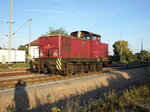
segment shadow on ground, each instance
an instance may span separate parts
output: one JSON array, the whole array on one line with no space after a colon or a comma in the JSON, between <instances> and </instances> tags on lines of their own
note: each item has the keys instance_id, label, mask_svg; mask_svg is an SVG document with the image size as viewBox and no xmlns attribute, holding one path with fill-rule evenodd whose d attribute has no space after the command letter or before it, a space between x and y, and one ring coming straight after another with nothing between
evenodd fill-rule
<instances>
[{"instance_id":1,"label":"shadow on ground","mask_svg":"<svg viewBox=\"0 0 150 112\"><path fill-rule=\"evenodd\" d=\"M84 106L88 105L89 102L95 100L95 99L99 99L104 97L105 93L107 93L112 90L116 90L118 94L120 92L127 87L129 87L129 85L137 83L138 82L139 84L141 79L143 79L134 73L130 71L125 73L129 74L130 78L125 77L121 75L119 74L121 73L113 73L115 72L110 73L109 72L109 77L106 78L106 80L108 84L108 86L104 85L100 82L96 90L91 91L84 94L79 94L78 91L76 96L72 95L72 97L68 98L66 94L64 99L57 101L54 103L50 103L48 96L44 96L47 97L48 103L44 104L42 104L42 103L35 93L35 100L36 106L32 109L28 110L28 112L51 112L51 108L56 107L57 107L64 110L70 106L75 104L76 103L81 104L79 105L84 105ZM150 72L146 70L146 72L145 70L146 75L150 75ZM145 74L141 74L142 78L143 76ZM108 75L108 74L102 74L104 75ZM23 99L25 100L29 99L26 97L28 99ZM116 77L113 76L115 75ZM24 92L26 92L25 90Z\"/></svg>"}]
</instances>

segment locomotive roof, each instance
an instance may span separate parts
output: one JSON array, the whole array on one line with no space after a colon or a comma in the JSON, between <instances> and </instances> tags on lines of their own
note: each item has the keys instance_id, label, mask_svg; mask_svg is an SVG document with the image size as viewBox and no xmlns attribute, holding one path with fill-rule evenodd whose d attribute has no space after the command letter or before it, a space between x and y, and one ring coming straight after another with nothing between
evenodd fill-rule
<instances>
[{"instance_id":1,"label":"locomotive roof","mask_svg":"<svg viewBox=\"0 0 150 112\"><path fill-rule=\"evenodd\" d=\"M47 34L40 37L48 37L59 36L72 37L71 35L58 34ZM96 36L101 37L101 35L94 33L86 31L81 31L79 32L89 33L91 35L92 35ZM70 34L75 33L76 33L80 31L75 31Z\"/></svg>"},{"instance_id":2,"label":"locomotive roof","mask_svg":"<svg viewBox=\"0 0 150 112\"><path fill-rule=\"evenodd\" d=\"M96 36L101 37L101 35L87 31L85 31L81 30L80 32L90 33L88 34ZM80 31L75 31L70 34L75 33L79 32Z\"/></svg>"},{"instance_id":3,"label":"locomotive roof","mask_svg":"<svg viewBox=\"0 0 150 112\"><path fill-rule=\"evenodd\" d=\"M59 36L64 36L65 37L76 38L74 37L70 35L58 34L45 34L47 35L43 35L38 38L44 37L48 37ZM35 40L31 42L30 43L31 47L32 46L38 46L39 44L39 39L37 39ZM90 33L88 34L96 36L101 37L101 35L94 33L86 31L80 31L81 32ZM77 33L78 31L75 31L70 34L74 33ZM25 46L28 46L29 44L28 42L28 44L25 44ZM79 38L77 38L77 39L81 39Z\"/></svg>"},{"instance_id":4,"label":"locomotive roof","mask_svg":"<svg viewBox=\"0 0 150 112\"><path fill-rule=\"evenodd\" d=\"M60 36L71 37L73 36L61 34L47 34L45 35L44 35L38 38L45 37L49 37Z\"/></svg>"}]
</instances>

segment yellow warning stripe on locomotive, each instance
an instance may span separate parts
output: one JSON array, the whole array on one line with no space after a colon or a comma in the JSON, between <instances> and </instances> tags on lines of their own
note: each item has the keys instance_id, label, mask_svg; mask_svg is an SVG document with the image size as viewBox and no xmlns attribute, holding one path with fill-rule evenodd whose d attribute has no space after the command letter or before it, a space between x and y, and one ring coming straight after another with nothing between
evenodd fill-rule
<instances>
[{"instance_id":1,"label":"yellow warning stripe on locomotive","mask_svg":"<svg viewBox=\"0 0 150 112\"><path fill-rule=\"evenodd\" d=\"M61 62L61 58L57 58L56 61L56 66L57 70L61 70L62 68L61 69L62 63Z\"/></svg>"}]
</instances>

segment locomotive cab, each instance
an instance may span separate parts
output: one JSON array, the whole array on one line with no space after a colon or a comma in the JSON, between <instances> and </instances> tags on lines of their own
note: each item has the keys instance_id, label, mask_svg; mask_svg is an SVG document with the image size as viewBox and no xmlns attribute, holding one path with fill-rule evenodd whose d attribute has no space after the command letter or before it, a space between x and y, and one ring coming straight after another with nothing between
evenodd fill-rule
<instances>
[{"instance_id":1,"label":"locomotive cab","mask_svg":"<svg viewBox=\"0 0 150 112\"><path fill-rule=\"evenodd\" d=\"M88 39L100 41L100 38L101 36L97 34L85 31L74 31L76 32L72 32L71 35L72 36L78 38L84 39Z\"/></svg>"}]
</instances>

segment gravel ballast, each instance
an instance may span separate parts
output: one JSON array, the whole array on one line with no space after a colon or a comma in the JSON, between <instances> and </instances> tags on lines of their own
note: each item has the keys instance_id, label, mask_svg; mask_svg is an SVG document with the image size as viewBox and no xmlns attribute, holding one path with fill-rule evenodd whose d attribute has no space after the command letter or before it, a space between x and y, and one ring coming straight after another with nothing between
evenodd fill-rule
<instances>
[{"instance_id":1,"label":"gravel ballast","mask_svg":"<svg viewBox=\"0 0 150 112\"><path fill-rule=\"evenodd\" d=\"M150 68L148 67L143 67L145 68L141 68L126 70L118 71L106 73L96 74L95 75L82 78L73 79L69 80L59 81L52 84L53 83L47 83L42 85L34 86L28 86L20 88L5 90L0 90L0 112L7 112L7 110L9 110L13 108L17 108L19 105L19 108L24 108L24 110L32 110L46 104L53 104L58 103L63 100L77 95L80 95L82 99L86 100L91 99L95 99L101 97L102 95L110 90L115 89L121 89L126 87L135 82L142 80L146 75L150 75Z\"/></svg>"}]
</instances>

